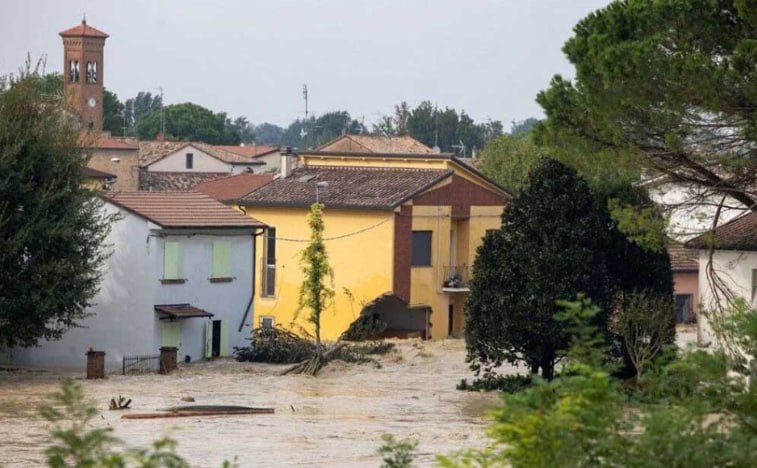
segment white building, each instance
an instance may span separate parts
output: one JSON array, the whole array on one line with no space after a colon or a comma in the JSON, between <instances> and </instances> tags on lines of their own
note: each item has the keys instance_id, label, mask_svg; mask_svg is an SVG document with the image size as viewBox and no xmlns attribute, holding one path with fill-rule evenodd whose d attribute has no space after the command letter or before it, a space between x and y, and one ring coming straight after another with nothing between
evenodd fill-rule
<instances>
[{"instance_id":1,"label":"white building","mask_svg":"<svg viewBox=\"0 0 757 468\"><path fill-rule=\"evenodd\" d=\"M104 209L109 213L117 213L121 216L114 224L105 246L113 253L105 263L103 279L90 311L92 315L80 321L80 327L70 329L59 341L43 342L38 347L12 350L10 359L15 365L85 369L86 353L90 348L106 352L106 368L111 371L122 367L124 355L157 355L161 346L177 346L179 359L194 361L208 357L231 355L234 346L246 346L253 322L254 236L264 227L261 223L203 194L195 192L169 193L121 192L105 196Z\"/></svg>"}]
</instances>

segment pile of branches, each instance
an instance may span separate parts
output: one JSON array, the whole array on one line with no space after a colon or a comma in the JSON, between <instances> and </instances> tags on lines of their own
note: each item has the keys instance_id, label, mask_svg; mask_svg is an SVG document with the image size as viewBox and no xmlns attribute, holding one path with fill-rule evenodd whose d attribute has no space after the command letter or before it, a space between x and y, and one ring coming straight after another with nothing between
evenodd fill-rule
<instances>
[{"instance_id":1,"label":"pile of branches","mask_svg":"<svg viewBox=\"0 0 757 468\"><path fill-rule=\"evenodd\" d=\"M284 329L268 327L253 329L249 347L234 347L235 359L241 361L281 364L299 363L313 357L315 353L315 346L313 342Z\"/></svg>"},{"instance_id":2,"label":"pile of branches","mask_svg":"<svg viewBox=\"0 0 757 468\"><path fill-rule=\"evenodd\" d=\"M369 356L388 354L394 347L393 343L382 342L362 343L361 344L344 342L338 342L331 348L326 351L321 355L315 355L285 370L281 375L285 375L291 373L302 373L312 375L317 375L321 368L331 361L339 360L349 363L371 363L378 368L381 368L381 363Z\"/></svg>"},{"instance_id":3,"label":"pile of branches","mask_svg":"<svg viewBox=\"0 0 757 468\"><path fill-rule=\"evenodd\" d=\"M340 340L355 341L375 340L380 337L383 332L387 329L387 323L380 319L379 314L369 313L367 314L361 314L356 320L351 323L346 331L340 336Z\"/></svg>"}]
</instances>

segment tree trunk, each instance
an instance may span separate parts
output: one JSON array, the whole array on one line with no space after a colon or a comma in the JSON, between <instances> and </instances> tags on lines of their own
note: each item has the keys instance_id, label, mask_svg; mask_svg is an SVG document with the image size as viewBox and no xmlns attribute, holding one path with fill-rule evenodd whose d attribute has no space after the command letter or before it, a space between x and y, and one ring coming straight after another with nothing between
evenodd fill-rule
<instances>
[{"instance_id":1,"label":"tree trunk","mask_svg":"<svg viewBox=\"0 0 757 468\"><path fill-rule=\"evenodd\" d=\"M542 370L542 376L545 380L550 381L554 378L554 360L551 355L547 355L547 356L543 358L540 366Z\"/></svg>"}]
</instances>

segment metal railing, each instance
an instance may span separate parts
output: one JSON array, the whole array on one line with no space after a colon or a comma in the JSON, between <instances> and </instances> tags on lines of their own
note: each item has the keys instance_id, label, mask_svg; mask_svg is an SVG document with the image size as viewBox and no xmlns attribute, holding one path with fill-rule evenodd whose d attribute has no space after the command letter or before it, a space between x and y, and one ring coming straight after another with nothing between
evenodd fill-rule
<instances>
[{"instance_id":1,"label":"metal railing","mask_svg":"<svg viewBox=\"0 0 757 468\"><path fill-rule=\"evenodd\" d=\"M124 356L123 359L122 371L124 376L128 373L133 374L156 372L160 371L161 362L160 361L160 355L134 355L130 356Z\"/></svg>"},{"instance_id":2,"label":"metal railing","mask_svg":"<svg viewBox=\"0 0 757 468\"><path fill-rule=\"evenodd\" d=\"M442 287L446 289L465 289L469 288L469 269L467 265L463 265L459 266L445 266L443 269L443 282Z\"/></svg>"}]
</instances>

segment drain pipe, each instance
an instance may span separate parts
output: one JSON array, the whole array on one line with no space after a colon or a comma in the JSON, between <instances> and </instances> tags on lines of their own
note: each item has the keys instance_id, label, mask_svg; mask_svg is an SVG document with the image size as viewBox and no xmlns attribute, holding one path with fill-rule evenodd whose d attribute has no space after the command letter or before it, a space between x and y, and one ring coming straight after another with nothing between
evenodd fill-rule
<instances>
[{"instance_id":1,"label":"drain pipe","mask_svg":"<svg viewBox=\"0 0 757 468\"><path fill-rule=\"evenodd\" d=\"M256 241L258 236L262 235L265 231L265 229L261 229L260 231L255 230L252 234L252 270L251 279L252 285L251 296L247 305L244 311L243 317L239 325L238 332L241 332L244 326L246 319L252 308L255 294L256 268Z\"/></svg>"}]
</instances>

